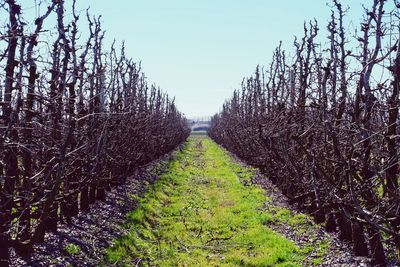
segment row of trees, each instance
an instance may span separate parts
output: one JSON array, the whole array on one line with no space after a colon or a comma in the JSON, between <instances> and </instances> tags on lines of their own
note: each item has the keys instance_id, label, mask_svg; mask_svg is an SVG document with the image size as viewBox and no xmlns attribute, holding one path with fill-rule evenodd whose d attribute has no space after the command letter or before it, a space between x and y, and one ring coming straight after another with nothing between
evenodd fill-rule
<instances>
[{"instance_id":1,"label":"row of trees","mask_svg":"<svg viewBox=\"0 0 400 267\"><path fill-rule=\"evenodd\" d=\"M271 65L267 68L257 67L255 74L243 80L242 89L234 92L233 97L224 104L221 112L213 117L209 136L249 163L260 168L288 197L292 204L297 204L312 214L318 223L325 223L327 231L339 231L341 239L351 242L356 255L372 257L374 266L385 266L388 258L400 250L399 129L400 51L399 35L400 31L400 3L383 0L368 1L373 5L364 8L364 14L360 25L354 34L348 34L345 29L346 8L337 0L333 0L331 16L327 27L328 37L319 42L319 26L315 20L304 24L304 34L302 38L295 38L293 57L288 57L280 44L274 52Z\"/></svg>"},{"instance_id":2,"label":"row of trees","mask_svg":"<svg viewBox=\"0 0 400 267\"><path fill-rule=\"evenodd\" d=\"M114 43L109 50L104 49L104 32L101 27L100 17L93 17L89 13L77 15L74 0L71 7L66 7L63 0L49 0L47 9L31 23L23 16L21 4L13 0L2 0L0 4L0 18L8 17L7 23L0 32L0 67L5 70L0 75L3 82L0 86L0 266L9 266L9 249L13 247L22 256L29 257L34 243L43 241L47 231L57 231L57 224L60 220L67 222L80 211L88 211L92 202L105 199L107 190L112 186L122 184L134 169L171 151L186 139L189 133L186 121L176 108L173 101L158 88L147 83L139 65L125 56L124 46L117 50ZM87 37L78 31L80 15L88 22ZM50 28L43 26L48 20ZM67 20L66 9L71 14Z\"/></svg>"}]
</instances>

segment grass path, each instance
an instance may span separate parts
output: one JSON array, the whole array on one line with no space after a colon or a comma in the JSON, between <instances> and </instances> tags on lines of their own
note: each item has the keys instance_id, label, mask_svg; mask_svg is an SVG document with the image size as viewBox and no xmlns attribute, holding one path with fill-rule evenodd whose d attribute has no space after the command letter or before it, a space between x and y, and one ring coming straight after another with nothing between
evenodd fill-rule
<instances>
[{"instance_id":1,"label":"grass path","mask_svg":"<svg viewBox=\"0 0 400 267\"><path fill-rule=\"evenodd\" d=\"M107 265L130 266L300 266L305 254L295 244L268 228L268 223L274 220L274 214L265 211L266 196L263 190L251 184L251 178L254 174L253 170L237 163L222 149L207 137L191 137L181 152L177 152L168 169L139 201L139 207L128 215L128 226L131 230L129 235L117 240L107 253Z\"/></svg>"}]
</instances>

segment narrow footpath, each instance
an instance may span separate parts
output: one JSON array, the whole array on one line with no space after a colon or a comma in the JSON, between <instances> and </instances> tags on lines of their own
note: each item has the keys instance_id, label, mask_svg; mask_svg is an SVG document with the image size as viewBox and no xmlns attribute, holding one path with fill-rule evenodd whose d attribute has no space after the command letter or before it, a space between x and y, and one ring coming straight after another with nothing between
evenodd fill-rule
<instances>
[{"instance_id":1,"label":"narrow footpath","mask_svg":"<svg viewBox=\"0 0 400 267\"><path fill-rule=\"evenodd\" d=\"M119 239L108 249L105 265L130 266L303 266L306 255L315 248L300 248L293 242L273 230L268 225L282 219L296 224L306 220L303 215L296 215L277 209L266 209L269 199L265 195L265 191L252 183L255 171L238 163L225 151L207 137L191 137L182 150L176 152L169 164L169 168L139 201L139 207L128 215L129 234ZM322 241L320 256L324 254L326 245ZM313 263L319 264L318 254Z\"/></svg>"}]
</instances>

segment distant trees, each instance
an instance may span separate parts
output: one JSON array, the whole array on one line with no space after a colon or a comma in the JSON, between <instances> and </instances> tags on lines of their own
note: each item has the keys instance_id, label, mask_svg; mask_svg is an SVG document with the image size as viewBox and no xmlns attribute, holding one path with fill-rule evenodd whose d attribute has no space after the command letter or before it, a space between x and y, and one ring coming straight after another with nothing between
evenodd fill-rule
<instances>
[{"instance_id":1,"label":"distant trees","mask_svg":"<svg viewBox=\"0 0 400 267\"><path fill-rule=\"evenodd\" d=\"M101 27L100 17L93 17L87 12L89 36L84 37L78 30L78 22L81 18L76 12L74 0L72 4L70 19L66 19L66 7L63 0L50 1L46 11L31 25L25 20L21 4L14 0L2 0L0 4L0 14L8 19L6 26L0 30L0 67L5 71L0 73L0 79L5 82L0 85L0 266L8 266L9 248L13 247L20 255L28 257L34 243L43 241L46 231L57 231L57 222L68 221L80 211L87 211L96 200L103 200L111 186L122 184L135 168L149 162L174 149L187 138L189 131L185 120L170 98L158 88L147 83L139 65L125 56L124 45L118 53L114 43L110 49L104 48L104 32ZM56 29L44 29L44 23L51 20L56 21Z\"/></svg>"},{"instance_id":2,"label":"distant trees","mask_svg":"<svg viewBox=\"0 0 400 267\"><path fill-rule=\"evenodd\" d=\"M399 117L400 33L399 14L400 3L396 1L393 10L387 10L389 5L385 0L373 0L371 6L365 9L361 24L356 33L356 40L350 42L351 37L345 32L344 21L347 9L337 0L332 0L332 16L329 20L327 42L317 43L319 27L316 21L304 24L304 37L295 39L293 57L289 59L280 46L274 51L270 68L257 68L255 74L243 81L241 90L235 91L232 98L225 103L221 112L213 117L209 136L251 164L260 168L288 197L292 204L297 204L312 214L318 223L324 222L328 231L339 231L341 239L352 242L355 254L373 258L373 265L385 267L387 254L393 257L394 251L385 251L384 244L400 253L400 221L399 158ZM348 46L358 42L358 47L353 49Z\"/></svg>"}]
</instances>

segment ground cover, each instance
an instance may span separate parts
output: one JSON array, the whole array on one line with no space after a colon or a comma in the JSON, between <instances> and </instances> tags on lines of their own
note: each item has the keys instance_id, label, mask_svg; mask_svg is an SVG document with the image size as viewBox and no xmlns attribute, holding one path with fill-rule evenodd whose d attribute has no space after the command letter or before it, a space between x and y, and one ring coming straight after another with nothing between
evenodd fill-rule
<instances>
[{"instance_id":1,"label":"ground cover","mask_svg":"<svg viewBox=\"0 0 400 267\"><path fill-rule=\"evenodd\" d=\"M291 241L269 228L268 224L276 220L280 215L289 217L288 213L276 211L270 212L265 211L265 203L269 201L261 188L250 183L255 171L236 162L228 153L208 138L202 137L191 137L183 149L175 154L169 164L169 168L139 201L139 207L128 215L129 234L117 240L107 253L107 264L149 266L300 266L304 256L304 250L300 249ZM302 217L296 218L292 220L303 221Z\"/></svg>"}]
</instances>

